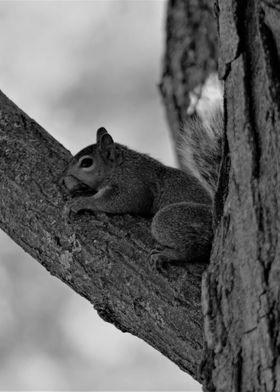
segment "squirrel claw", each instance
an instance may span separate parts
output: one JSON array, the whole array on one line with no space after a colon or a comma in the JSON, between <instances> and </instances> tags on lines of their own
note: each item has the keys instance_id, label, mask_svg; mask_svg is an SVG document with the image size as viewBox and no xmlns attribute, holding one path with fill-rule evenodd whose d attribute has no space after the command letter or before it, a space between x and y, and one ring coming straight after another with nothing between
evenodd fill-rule
<instances>
[{"instance_id":1,"label":"squirrel claw","mask_svg":"<svg viewBox=\"0 0 280 392\"><path fill-rule=\"evenodd\" d=\"M62 211L63 218L67 220L69 217L71 213L71 209L69 205L67 204L66 203Z\"/></svg>"},{"instance_id":2,"label":"squirrel claw","mask_svg":"<svg viewBox=\"0 0 280 392\"><path fill-rule=\"evenodd\" d=\"M164 257L159 249L153 249L150 253L149 258L150 264L152 269L156 269L158 272L162 273L166 272L166 258Z\"/></svg>"},{"instance_id":3,"label":"squirrel claw","mask_svg":"<svg viewBox=\"0 0 280 392\"><path fill-rule=\"evenodd\" d=\"M90 202L90 198L80 197L76 197L69 202L69 206L71 211L76 214L82 210L88 210L90 206L89 207Z\"/></svg>"},{"instance_id":4,"label":"squirrel claw","mask_svg":"<svg viewBox=\"0 0 280 392\"><path fill-rule=\"evenodd\" d=\"M68 219L71 215L72 214L77 214L81 209L81 204L79 201L79 199L71 199L73 200L69 200L65 205L63 209L63 215L65 219Z\"/></svg>"}]
</instances>

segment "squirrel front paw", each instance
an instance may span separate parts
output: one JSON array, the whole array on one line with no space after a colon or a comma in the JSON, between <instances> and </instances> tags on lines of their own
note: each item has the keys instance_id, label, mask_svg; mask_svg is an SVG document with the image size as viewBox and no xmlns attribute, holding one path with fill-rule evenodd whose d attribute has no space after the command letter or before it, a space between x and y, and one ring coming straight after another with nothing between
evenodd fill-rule
<instances>
[{"instance_id":1,"label":"squirrel front paw","mask_svg":"<svg viewBox=\"0 0 280 392\"><path fill-rule=\"evenodd\" d=\"M71 213L77 214L80 211L84 209L85 209L84 201L83 198L76 198L69 200L65 205L63 210L63 214L65 218L70 218L68 217L72 214Z\"/></svg>"},{"instance_id":2,"label":"squirrel front paw","mask_svg":"<svg viewBox=\"0 0 280 392\"><path fill-rule=\"evenodd\" d=\"M152 269L154 269L159 272L162 273L166 272L166 266L168 261L166 257L163 254L161 249L159 248L155 248L150 252L149 257L149 262Z\"/></svg>"},{"instance_id":3,"label":"squirrel front paw","mask_svg":"<svg viewBox=\"0 0 280 392\"><path fill-rule=\"evenodd\" d=\"M85 198L81 197L77 198L75 198L70 201L68 205L71 212L75 213L75 214L82 210L86 209L86 207Z\"/></svg>"}]
</instances>

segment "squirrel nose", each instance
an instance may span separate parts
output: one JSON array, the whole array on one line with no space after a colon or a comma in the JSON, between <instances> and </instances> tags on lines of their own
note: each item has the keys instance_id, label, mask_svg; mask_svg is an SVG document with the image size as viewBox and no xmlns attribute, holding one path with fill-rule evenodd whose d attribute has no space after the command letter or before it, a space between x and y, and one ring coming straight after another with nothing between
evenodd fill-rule
<instances>
[{"instance_id":1,"label":"squirrel nose","mask_svg":"<svg viewBox=\"0 0 280 392\"><path fill-rule=\"evenodd\" d=\"M67 190L71 192L72 190L76 189L79 184L79 182L75 177L71 175L66 175L68 176L64 176L62 180L63 180L63 185Z\"/></svg>"}]
</instances>

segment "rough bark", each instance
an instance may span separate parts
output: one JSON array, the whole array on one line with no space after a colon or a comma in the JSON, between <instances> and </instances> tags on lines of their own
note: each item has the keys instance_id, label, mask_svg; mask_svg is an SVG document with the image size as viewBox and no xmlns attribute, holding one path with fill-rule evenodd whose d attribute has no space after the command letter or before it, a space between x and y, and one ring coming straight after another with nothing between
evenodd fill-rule
<instances>
[{"instance_id":1,"label":"rough bark","mask_svg":"<svg viewBox=\"0 0 280 392\"><path fill-rule=\"evenodd\" d=\"M202 0L169 0L167 10L166 37L166 48L163 63L162 79L160 84L160 88L165 107L170 130L176 146L182 126L187 117L187 112L190 102L190 92L193 92L195 88L201 88L209 75L217 72L217 28L213 10L213 6L212 1Z\"/></svg>"},{"instance_id":2,"label":"rough bark","mask_svg":"<svg viewBox=\"0 0 280 392\"><path fill-rule=\"evenodd\" d=\"M59 179L70 157L70 153L0 92L0 227L16 242L50 272L90 301L103 319L113 324L122 331L131 333L143 339L189 373L199 380L198 367L202 353L202 318L200 303L201 276L206 264L186 264L185 268L178 266L170 266L164 276L151 269L148 256L154 244L150 232L150 222L142 218L129 216L83 215L69 219L63 215L65 200L58 184Z\"/></svg>"},{"instance_id":3,"label":"rough bark","mask_svg":"<svg viewBox=\"0 0 280 392\"><path fill-rule=\"evenodd\" d=\"M206 390L224 392L238 391L263 392L280 391L280 306L280 251L279 242L280 208L280 98L280 11L279 2L252 0L248 1L236 0L227 1L219 0L219 14L220 59L219 68L220 76L225 82L225 106L226 136L225 153L219 188L219 197L216 206L216 217L217 229L213 247L210 267L203 279L203 308L205 332L207 347L204 360L204 385Z\"/></svg>"}]
</instances>

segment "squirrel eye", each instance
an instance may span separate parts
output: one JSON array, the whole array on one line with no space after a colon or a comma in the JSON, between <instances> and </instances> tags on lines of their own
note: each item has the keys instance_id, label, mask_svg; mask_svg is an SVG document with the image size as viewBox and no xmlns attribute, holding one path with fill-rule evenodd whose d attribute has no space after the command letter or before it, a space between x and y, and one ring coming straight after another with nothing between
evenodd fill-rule
<instances>
[{"instance_id":1,"label":"squirrel eye","mask_svg":"<svg viewBox=\"0 0 280 392\"><path fill-rule=\"evenodd\" d=\"M93 162L93 159L89 158L85 158L83 159L82 159L80 163L80 167L85 168L90 168L88 167L92 166Z\"/></svg>"}]
</instances>

